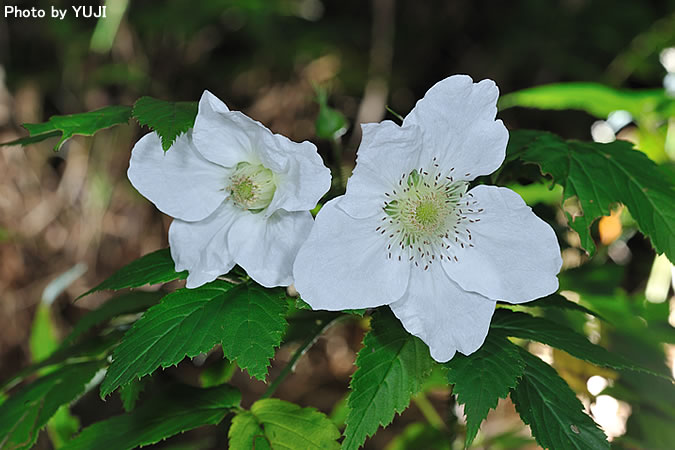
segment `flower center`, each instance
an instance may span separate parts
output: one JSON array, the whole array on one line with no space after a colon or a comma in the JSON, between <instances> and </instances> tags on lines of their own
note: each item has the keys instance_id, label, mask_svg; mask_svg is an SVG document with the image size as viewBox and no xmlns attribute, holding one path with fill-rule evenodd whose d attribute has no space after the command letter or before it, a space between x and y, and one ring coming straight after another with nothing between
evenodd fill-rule
<instances>
[{"instance_id":1,"label":"flower center","mask_svg":"<svg viewBox=\"0 0 675 450\"><path fill-rule=\"evenodd\" d=\"M421 202L415 210L415 219L421 226L426 227L435 227L439 223L439 219L441 214L440 208L435 199L430 199Z\"/></svg>"},{"instance_id":2,"label":"flower center","mask_svg":"<svg viewBox=\"0 0 675 450\"><path fill-rule=\"evenodd\" d=\"M434 158L432 170L427 171L421 168L402 175L396 188L384 195L391 199L384 203L382 222L376 230L387 238L388 258L405 259L426 270L436 260L458 261L457 250L474 247L470 229L470 225L481 220L475 216L484 211L476 207L477 203L471 193L467 194L468 182L455 180L450 174L454 169L450 169L446 175L442 174Z\"/></svg>"},{"instance_id":3,"label":"flower center","mask_svg":"<svg viewBox=\"0 0 675 450\"><path fill-rule=\"evenodd\" d=\"M258 212L268 206L271 202L275 192L276 188L273 172L261 165L256 165L245 162L240 162L236 167L229 179L229 184L226 188L235 204L243 209Z\"/></svg>"}]
</instances>

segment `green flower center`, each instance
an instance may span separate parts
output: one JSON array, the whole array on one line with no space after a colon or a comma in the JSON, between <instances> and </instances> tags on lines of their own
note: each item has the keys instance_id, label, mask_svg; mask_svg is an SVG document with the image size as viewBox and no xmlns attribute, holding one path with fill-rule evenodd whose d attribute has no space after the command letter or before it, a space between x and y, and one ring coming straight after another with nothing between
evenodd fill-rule
<instances>
[{"instance_id":1,"label":"green flower center","mask_svg":"<svg viewBox=\"0 0 675 450\"><path fill-rule=\"evenodd\" d=\"M452 176L442 176L434 160L434 170L428 172L423 169L414 170L407 174L403 174L396 188L384 195L391 200L386 201L383 207L384 213L381 224L376 230L387 239L388 258L406 259L426 269L437 259L444 259L458 261L458 250L466 248L474 247L469 225L481 220L475 217L483 210L476 207L477 203L467 191L468 183L460 180L455 181Z\"/></svg>"},{"instance_id":2,"label":"green flower center","mask_svg":"<svg viewBox=\"0 0 675 450\"><path fill-rule=\"evenodd\" d=\"M229 184L226 189L230 192L230 197L236 205L243 209L258 212L269 206L273 198L276 188L274 173L270 170L261 165L257 165L246 162L240 162L236 167L229 179Z\"/></svg>"},{"instance_id":3,"label":"green flower center","mask_svg":"<svg viewBox=\"0 0 675 450\"><path fill-rule=\"evenodd\" d=\"M415 210L415 220L423 227L435 227L439 224L442 213L440 205L432 198L421 202Z\"/></svg>"}]
</instances>

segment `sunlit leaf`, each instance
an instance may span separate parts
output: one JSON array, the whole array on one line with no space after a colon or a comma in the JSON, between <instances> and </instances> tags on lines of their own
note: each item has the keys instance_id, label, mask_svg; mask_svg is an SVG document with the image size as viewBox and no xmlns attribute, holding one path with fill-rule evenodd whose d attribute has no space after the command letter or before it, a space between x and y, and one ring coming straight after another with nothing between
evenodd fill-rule
<instances>
[{"instance_id":1,"label":"sunlit leaf","mask_svg":"<svg viewBox=\"0 0 675 450\"><path fill-rule=\"evenodd\" d=\"M235 450L266 449L339 449L341 445L336 441L340 436L340 432L328 417L313 408L302 408L294 404L277 399L264 399L256 402L252 405L250 411L240 411L233 420L228 434L229 438L230 449Z\"/></svg>"},{"instance_id":2,"label":"sunlit leaf","mask_svg":"<svg viewBox=\"0 0 675 450\"><path fill-rule=\"evenodd\" d=\"M566 141L550 133L531 131L512 132L507 152L509 159L519 158L526 162L539 164L542 173L552 176L554 182L564 188L563 200L576 197L582 209L582 215L571 216L568 212L569 225L580 235L582 246L592 255L596 249L590 231L590 226L598 217L610 215L611 206L619 202L627 206L639 229L648 236L657 252L666 254L671 261L675 260L675 182L667 177L646 155L633 149L629 142L617 141L607 144Z\"/></svg>"},{"instance_id":3,"label":"sunlit leaf","mask_svg":"<svg viewBox=\"0 0 675 450\"><path fill-rule=\"evenodd\" d=\"M572 310L597 317L603 320L605 319L600 314L572 301L568 300L560 294L553 294L531 302L527 302L519 305L525 307L536 307L547 308L551 307L556 308Z\"/></svg>"},{"instance_id":4,"label":"sunlit leaf","mask_svg":"<svg viewBox=\"0 0 675 450\"><path fill-rule=\"evenodd\" d=\"M641 117L659 110L666 117L675 115L675 100L668 96L664 89L633 90L623 89L617 89L597 83L577 82L570 82L538 86L507 94L502 96L499 101L499 108L502 110L517 106L542 109L560 110L571 109L583 110L600 119L606 119L611 112L619 110L628 111L634 117Z\"/></svg>"},{"instance_id":5,"label":"sunlit leaf","mask_svg":"<svg viewBox=\"0 0 675 450\"><path fill-rule=\"evenodd\" d=\"M10 142L0 144L0 146L11 145L25 145L39 142L47 139L53 137L61 136L55 148L58 151L67 139L75 135L79 135L92 136L98 131L115 125L127 123L131 115L131 107L127 106L118 105L105 107L94 111L69 115L53 116L45 123L31 124L27 123L22 125L29 131L29 136Z\"/></svg>"}]
</instances>

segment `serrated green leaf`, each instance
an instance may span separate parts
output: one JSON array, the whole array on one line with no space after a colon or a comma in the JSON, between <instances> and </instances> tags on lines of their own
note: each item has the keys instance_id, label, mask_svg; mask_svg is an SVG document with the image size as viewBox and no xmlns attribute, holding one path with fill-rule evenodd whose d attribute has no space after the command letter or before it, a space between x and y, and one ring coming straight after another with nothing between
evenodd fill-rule
<instances>
[{"instance_id":1,"label":"serrated green leaf","mask_svg":"<svg viewBox=\"0 0 675 450\"><path fill-rule=\"evenodd\" d=\"M610 449L609 444L604 434L590 417L583 412L583 406L574 393L563 379L558 376L557 372L546 363L523 349L518 348L525 363L525 369L523 375L516 388L511 391L511 398L523 421L529 425L536 440L542 447L553 449L574 449L593 450Z\"/></svg>"},{"instance_id":2,"label":"serrated green leaf","mask_svg":"<svg viewBox=\"0 0 675 450\"><path fill-rule=\"evenodd\" d=\"M170 249L166 248L145 255L123 267L106 280L90 290L79 296L78 299L97 291L106 290L118 290L128 288L134 288L149 285L162 283L187 278L188 271L178 272L175 271L175 265L170 253Z\"/></svg>"},{"instance_id":3,"label":"serrated green leaf","mask_svg":"<svg viewBox=\"0 0 675 450\"><path fill-rule=\"evenodd\" d=\"M675 195L675 184L644 153L634 150L629 142L617 141L607 144L566 141L550 133L526 131L511 133L512 143L508 146L509 160L517 157L526 162L539 164L543 174L550 174L555 182L564 188L563 200L576 197L584 214L574 217L567 213L570 227L579 234L582 246L592 255L596 249L590 232L590 226L599 217L609 215L611 206L620 202L627 206L642 233L649 237L657 253L665 253L671 261L675 261L675 204L672 200Z\"/></svg>"},{"instance_id":4,"label":"serrated green leaf","mask_svg":"<svg viewBox=\"0 0 675 450\"><path fill-rule=\"evenodd\" d=\"M622 356L608 351L602 347L592 343L584 336L564 326L543 318L535 317L525 313L512 311L500 308L494 314L490 329L499 330L509 336L537 341L565 351L571 355L594 364L619 370L627 370L642 371L660 376L627 360Z\"/></svg>"},{"instance_id":5,"label":"serrated green leaf","mask_svg":"<svg viewBox=\"0 0 675 450\"><path fill-rule=\"evenodd\" d=\"M659 110L666 116L675 115L675 101L667 95L664 89L634 90L612 88L598 83L576 82L544 85L530 88L504 95L499 99L499 108L502 110L517 106L544 109L558 110L573 109L583 110L600 119L606 119L611 112L619 110L626 110L634 117L641 117Z\"/></svg>"},{"instance_id":6,"label":"serrated green leaf","mask_svg":"<svg viewBox=\"0 0 675 450\"><path fill-rule=\"evenodd\" d=\"M278 347L287 324L284 317L288 305L282 294L256 286L245 284L234 286L220 279L194 289L181 289L165 296L159 304L149 309L126 334L122 342L113 352L113 361L101 386L101 396L106 396L120 386L152 372L159 367L163 368L177 364L186 357L192 357L210 350L217 344L221 344L226 357L257 378L264 379L270 359L274 356L274 349Z\"/></svg>"},{"instance_id":7,"label":"serrated green leaf","mask_svg":"<svg viewBox=\"0 0 675 450\"><path fill-rule=\"evenodd\" d=\"M510 390L516 386L525 366L525 362L521 356L518 347L508 341L504 334L496 330L491 330L481 348L468 356L457 354L445 365L448 369L447 378L450 383L455 385L452 392L456 394L459 403L465 405L464 410L467 422L466 440L465 444L467 448L474 440L482 422L487 416L489 410L496 408L499 398L506 398Z\"/></svg>"},{"instance_id":8,"label":"serrated green leaf","mask_svg":"<svg viewBox=\"0 0 675 450\"><path fill-rule=\"evenodd\" d=\"M111 127L119 124L127 123L131 115L131 107L119 105L105 107L94 111L69 115L53 116L45 123L31 124L27 123L22 126L29 131L29 136L11 142L0 144L0 146L11 145L25 145L38 142L52 137L61 136L54 150L58 151L65 141L75 135L81 135L92 136L99 130Z\"/></svg>"},{"instance_id":9,"label":"serrated green leaf","mask_svg":"<svg viewBox=\"0 0 675 450\"><path fill-rule=\"evenodd\" d=\"M550 307L573 310L596 317L602 320L605 320L600 314L572 301L568 300L560 294L553 294L534 301L524 303L519 305L523 307L541 307L543 308Z\"/></svg>"},{"instance_id":10,"label":"serrated green leaf","mask_svg":"<svg viewBox=\"0 0 675 450\"><path fill-rule=\"evenodd\" d=\"M37 439L38 433L61 406L71 402L84 392L86 385L103 366L103 362L95 361L64 366L26 386L21 389L4 402L0 411L0 448L23 449L31 448Z\"/></svg>"},{"instance_id":11,"label":"serrated green leaf","mask_svg":"<svg viewBox=\"0 0 675 450\"><path fill-rule=\"evenodd\" d=\"M137 120L140 125L147 126L154 131L160 136L163 150L167 151L178 136L193 127L199 105L195 102L173 102L161 100L146 96L137 100L133 108L133 117Z\"/></svg>"},{"instance_id":12,"label":"serrated green leaf","mask_svg":"<svg viewBox=\"0 0 675 450\"><path fill-rule=\"evenodd\" d=\"M252 406L250 411L241 411L234 418L228 434L231 450L272 449L286 448L296 450L331 449L339 449L341 445L336 441L340 436L340 432L326 415L312 408L302 408L292 403L270 398L257 401Z\"/></svg>"},{"instance_id":13,"label":"serrated green leaf","mask_svg":"<svg viewBox=\"0 0 675 450\"><path fill-rule=\"evenodd\" d=\"M288 307L283 290L276 291L264 289L258 286L241 285L233 289L226 305L225 312L227 319L223 322L229 326L224 327L221 343L225 357L236 362L239 367L246 370L252 376L263 381L267 374L270 361L274 356L275 350L280 344L287 327L285 316Z\"/></svg>"},{"instance_id":14,"label":"serrated green leaf","mask_svg":"<svg viewBox=\"0 0 675 450\"><path fill-rule=\"evenodd\" d=\"M182 432L206 425L218 424L232 408L237 407L241 400L241 393L227 384L212 388L199 388L184 386L175 387L154 398L150 398L132 412L116 416L96 423L86 428L63 448L63 450L92 449L111 448L111 444L116 450L125 450L155 443Z\"/></svg>"},{"instance_id":15,"label":"serrated green leaf","mask_svg":"<svg viewBox=\"0 0 675 450\"><path fill-rule=\"evenodd\" d=\"M374 312L371 322L372 330L365 335L363 348L359 351L356 363L357 369L353 376L350 384L351 388L348 403L350 410L346 420L345 439L343 443L343 449L355 449L362 445L368 436L372 436L380 426L387 426L393 419L395 413L401 413L408 405L412 396L420 391L422 384L429 375L433 366L428 347L418 338L408 333L388 308Z\"/></svg>"},{"instance_id":16,"label":"serrated green leaf","mask_svg":"<svg viewBox=\"0 0 675 450\"><path fill-rule=\"evenodd\" d=\"M135 292L130 292L110 299L97 309L91 311L85 315L78 321L69 335L64 340L63 345L68 345L76 340L83 334L92 328L103 324L107 322L111 319L122 315L138 313L156 304L162 297L165 294L161 292L148 292L139 291Z\"/></svg>"}]
</instances>

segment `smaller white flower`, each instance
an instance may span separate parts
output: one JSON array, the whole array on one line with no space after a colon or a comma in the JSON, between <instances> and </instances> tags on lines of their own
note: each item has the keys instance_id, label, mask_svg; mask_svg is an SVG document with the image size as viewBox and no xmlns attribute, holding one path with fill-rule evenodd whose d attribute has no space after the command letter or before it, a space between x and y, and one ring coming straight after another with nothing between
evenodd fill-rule
<instances>
[{"instance_id":1,"label":"smaller white flower","mask_svg":"<svg viewBox=\"0 0 675 450\"><path fill-rule=\"evenodd\" d=\"M469 189L469 182L479 176L493 173L504 161L508 132L500 120L495 120L498 89L490 79L475 84L470 77L458 75L445 79L431 88L399 126L390 121L363 125L363 137L359 148L356 168L348 182L346 194L329 201L318 214L310 236L299 252L294 266L295 286L305 301L315 309L337 310L389 306L408 332L419 337L429 346L432 357L441 362L449 361L457 351L467 355L477 350L485 340L497 300L520 304L554 292L558 286L557 275L562 263L557 239L551 227L536 216L516 193L506 188L482 185Z\"/></svg>"},{"instance_id":2,"label":"smaller white flower","mask_svg":"<svg viewBox=\"0 0 675 450\"><path fill-rule=\"evenodd\" d=\"M310 211L330 187L330 172L324 165L314 145L309 142L296 143L281 135L273 133L258 122L237 111L230 111L225 104L206 90L201 98L194 128L179 137L166 153L162 150L159 137L154 133L146 134L133 148L128 175L133 186L162 212L174 218L169 230L169 243L177 271L188 270L187 287L193 288L214 280L238 264L257 282L266 287L292 285L292 265L298 250L310 231L313 221Z\"/></svg>"}]
</instances>

